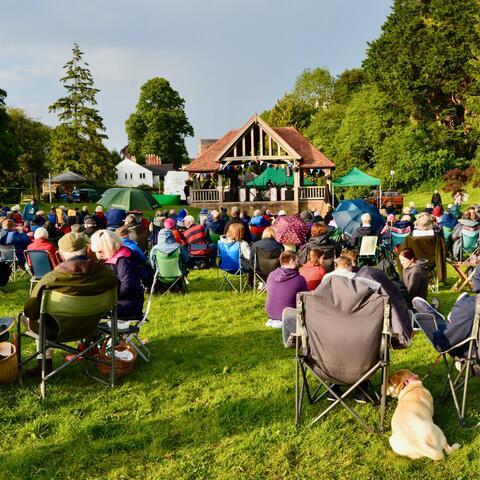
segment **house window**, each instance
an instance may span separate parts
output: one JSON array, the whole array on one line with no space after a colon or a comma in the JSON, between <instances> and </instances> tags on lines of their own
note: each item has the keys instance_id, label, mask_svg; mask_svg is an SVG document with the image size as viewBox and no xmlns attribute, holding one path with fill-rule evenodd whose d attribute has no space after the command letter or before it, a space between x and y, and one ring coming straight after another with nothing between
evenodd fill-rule
<instances>
[{"instance_id":1,"label":"house window","mask_svg":"<svg viewBox=\"0 0 480 480\"><path fill-rule=\"evenodd\" d=\"M129 178L128 177L126 173L125 174L125 179Z\"/></svg>"},{"instance_id":2,"label":"house window","mask_svg":"<svg viewBox=\"0 0 480 480\"><path fill-rule=\"evenodd\" d=\"M130 173L130 179L133 179L133 175L134 174Z\"/></svg>"}]
</instances>

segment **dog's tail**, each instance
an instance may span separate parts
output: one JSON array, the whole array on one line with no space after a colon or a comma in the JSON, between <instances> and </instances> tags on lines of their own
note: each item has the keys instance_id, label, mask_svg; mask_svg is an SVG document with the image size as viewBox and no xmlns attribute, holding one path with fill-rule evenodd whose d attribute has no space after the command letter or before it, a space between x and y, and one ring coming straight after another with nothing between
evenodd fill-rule
<instances>
[{"instance_id":1,"label":"dog's tail","mask_svg":"<svg viewBox=\"0 0 480 480\"><path fill-rule=\"evenodd\" d=\"M460 448L461 448L461 445L457 443L454 444L450 446L447 441L444 447L444 449L447 455L449 455Z\"/></svg>"}]
</instances>

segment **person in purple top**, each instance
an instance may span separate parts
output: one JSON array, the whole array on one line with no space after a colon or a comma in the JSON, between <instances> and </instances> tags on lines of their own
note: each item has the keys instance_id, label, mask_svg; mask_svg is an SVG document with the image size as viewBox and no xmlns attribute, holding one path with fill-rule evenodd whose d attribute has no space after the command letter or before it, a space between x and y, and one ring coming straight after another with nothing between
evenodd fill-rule
<instances>
[{"instance_id":1,"label":"person in purple top","mask_svg":"<svg viewBox=\"0 0 480 480\"><path fill-rule=\"evenodd\" d=\"M290 251L285 251L279 256L280 263L280 267L270 273L267 279L267 295L265 309L270 320L281 320L283 310L287 307L296 308L296 296L298 292L308 291L307 283L304 277L300 275L298 271L299 265L296 254Z\"/></svg>"}]
</instances>

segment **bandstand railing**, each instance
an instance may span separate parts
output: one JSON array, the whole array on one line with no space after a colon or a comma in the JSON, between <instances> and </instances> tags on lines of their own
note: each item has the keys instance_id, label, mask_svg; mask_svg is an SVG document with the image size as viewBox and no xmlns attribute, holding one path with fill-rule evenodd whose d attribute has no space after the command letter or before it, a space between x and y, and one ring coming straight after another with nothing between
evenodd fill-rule
<instances>
[{"instance_id":1,"label":"bandstand railing","mask_svg":"<svg viewBox=\"0 0 480 480\"><path fill-rule=\"evenodd\" d=\"M321 200L325 198L325 186L309 186L307 187L300 187L299 196L300 200Z\"/></svg>"}]
</instances>

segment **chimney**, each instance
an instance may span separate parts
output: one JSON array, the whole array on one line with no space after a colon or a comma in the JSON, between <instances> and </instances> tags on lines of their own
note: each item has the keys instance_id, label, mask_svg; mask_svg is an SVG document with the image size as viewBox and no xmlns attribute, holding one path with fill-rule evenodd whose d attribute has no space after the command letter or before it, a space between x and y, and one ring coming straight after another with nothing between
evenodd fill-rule
<instances>
[{"instance_id":1,"label":"chimney","mask_svg":"<svg viewBox=\"0 0 480 480\"><path fill-rule=\"evenodd\" d=\"M150 154L145 156L145 164L148 165L160 165L161 163L161 159L158 155Z\"/></svg>"}]
</instances>

